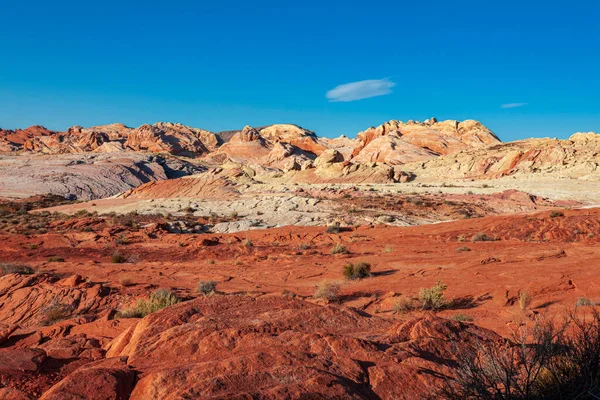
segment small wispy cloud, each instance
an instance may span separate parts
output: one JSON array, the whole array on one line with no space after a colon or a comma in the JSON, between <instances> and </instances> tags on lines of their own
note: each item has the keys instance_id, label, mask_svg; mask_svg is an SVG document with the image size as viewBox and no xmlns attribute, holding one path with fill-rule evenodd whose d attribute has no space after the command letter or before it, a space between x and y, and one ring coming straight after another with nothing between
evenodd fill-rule
<instances>
[{"instance_id":1,"label":"small wispy cloud","mask_svg":"<svg viewBox=\"0 0 600 400\"><path fill-rule=\"evenodd\" d=\"M499 107L503 109L514 108L522 107L528 105L528 103L506 103L508 104L503 104Z\"/></svg>"},{"instance_id":2,"label":"small wispy cloud","mask_svg":"<svg viewBox=\"0 0 600 400\"><path fill-rule=\"evenodd\" d=\"M370 80L366 80L348 83L337 86L326 93L326 97L331 102L348 102L365 99L378 96L386 95L392 92L391 88L395 86L395 83L386 78L384 79Z\"/></svg>"}]
</instances>

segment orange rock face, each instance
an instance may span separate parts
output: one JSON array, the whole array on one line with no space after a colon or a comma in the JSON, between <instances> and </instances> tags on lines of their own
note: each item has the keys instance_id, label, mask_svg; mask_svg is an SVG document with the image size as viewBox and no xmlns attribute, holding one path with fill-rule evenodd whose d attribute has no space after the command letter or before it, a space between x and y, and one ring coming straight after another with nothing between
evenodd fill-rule
<instances>
[{"instance_id":1,"label":"orange rock face","mask_svg":"<svg viewBox=\"0 0 600 400\"><path fill-rule=\"evenodd\" d=\"M385 162L389 159L391 163L404 163L434 158L439 155L455 153L465 149L485 147L494 144L500 143L499 139L487 128L477 121L467 120L462 122L454 121L446 121L438 122L435 118L421 123L410 121L406 123L393 120L385 123L375 128L371 128L358 134L357 138L361 143L352 151L352 157L361 160ZM393 136L387 140L380 139L388 136ZM399 152L393 150L399 148ZM375 145L369 146L372 142Z\"/></svg>"}]
</instances>

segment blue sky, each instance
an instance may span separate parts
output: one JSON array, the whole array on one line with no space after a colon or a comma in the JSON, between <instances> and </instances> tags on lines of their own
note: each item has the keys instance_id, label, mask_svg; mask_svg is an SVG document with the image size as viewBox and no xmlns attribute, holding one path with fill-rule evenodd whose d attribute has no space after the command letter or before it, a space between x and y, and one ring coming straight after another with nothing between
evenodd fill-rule
<instances>
[{"instance_id":1,"label":"blue sky","mask_svg":"<svg viewBox=\"0 0 600 400\"><path fill-rule=\"evenodd\" d=\"M117 122L132 126L159 121L172 121L216 131L276 123L296 123L325 136L349 135L391 119L479 119L505 140L536 136L567 137L575 131L600 131L600 2L596 1L377 1L359 2L319 0L291 1L101 1L4 1L0 29L0 128L16 128L38 124L61 130L75 124L86 126ZM369 80L332 91L337 86Z\"/></svg>"}]
</instances>

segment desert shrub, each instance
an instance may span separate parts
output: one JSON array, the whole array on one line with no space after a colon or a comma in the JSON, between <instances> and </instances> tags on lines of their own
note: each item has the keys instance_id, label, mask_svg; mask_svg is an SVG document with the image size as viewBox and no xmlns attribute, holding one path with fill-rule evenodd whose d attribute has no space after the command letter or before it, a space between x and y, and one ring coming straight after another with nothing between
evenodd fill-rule
<instances>
[{"instance_id":1,"label":"desert shrub","mask_svg":"<svg viewBox=\"0 0 600 400\"><path fill-rule=\"evenodd\" d=\"M453 377L447 379L437 398L453 400L464 399L498 400L587 399L600 399L600 314L595 310L590 315L578 316L573 313L568 314L563 322L537 320L532 327L524 326L514 333L510 340L479 343L463 348L457 359L457 366Z\"/></svg>"},{"instance_id":2,"label":"desert shrub","mask_svg":"<svg viewBox=\"0 0 600 400\"><path fill-rule=\"evenodd\" d=\"M63 262L66 260L62 257L58 256L52 256L48 258L48 262Z\"/></svg>"},{"instance_id":3,"label":"desert shrub","mask_svg":"<svg viewBox=\"0 0 600 400\"><path fill-rule=\"evenodd\" d=\"M347 254L349 253L347 249L344 245L340 244L337 244L332 248L331 253L334 254Z\"/></svg>"},{"instance_id":4,"label":"desert shrub","mask_svg":"<svg viewBox=\"0 0 600 400\"><path fill-rule=\"evenodd\" d=\"M132 286L135 284L133 280L129 277L121 277L119 281L120 285L126 287Z\"/></svg>"},{"instance_id":5,"label":"desert shrub","mask_svg":"<svg viewBox=\"0 0 600 400\"><path fill-rule=\"evenodd\" d=\"M459 242L463 242L467 240L465 235L464 234L460 234L462 235L459 235L457 239Z\"/></svg>"},{"instance_id":6,"label":"desert shrub","mask_svg":"<svg viewBox=\"0 0 600 400\"><path fill-rule=\"evenodd\" d=\"M464 246L457 248L456 252L466 252L471 251L471 249L465 246Z\"/></svg>"},{"instance_id":7,"label":"desert shrub","mask_svg":"<svg viewBox=\"0 0 600 400\"><path fill-rule=\"evenodd\" d=\"M443 293L447 289L447 285L438 280L434 286L430 288L424 288L420 290L419 297L423 309L428 310L432 310L436 311L444 308L447 304L446 300Z\"/></svg>"},{"instance_id":8,"label":"desert shrub","mask_svg":"<svg viewBox=\"0 0 600 400\"><path fill-rule=\"evenodd\" d=\"M491 241L495 241L496 239L492 237L488 236L484 233L478 233L472 237L472 242Z\"/></svg>"},{"instance_id":9,"label":"desert shrub","mask_svg":"<svg viewBox=\"0 0 600 400\"><path fill-rule=\"evenodd\" d=\"M132 308L120 311L116 314L116 318L142 318L152 313L172 305L179 303L181 300L172 292L165 289L161 289L152 293L147 300L142 299L138 301L137 305Z\"/></svg>"},{"instance_id":10,"label":"desert shrub","mask_svg":"<svg viewBox=\"0 0 600 400\"><path fill-rule=\"evenodd\" d=\"M350 280L354 280L361 279L371 276L371 265L364 262L360 262L355 264L351 263L346 264L343 269L343 274L346 279Z\"/></svg>"},{"instance_id":11,"label":"desert shrub","mask_svg":"<svg viewBox=\"0 0 600 400\"><path fill-rule=\"evenodd\" d=\"M340 233L341 229L340 224L339 222L335 222L335 223L328 225L326 229L326 233L335 234Z\"/></svg>"},{"instance_id":12,"label":"desert shrub","mask_svg":"<svg viewBox=\"0 0 600 400\"><path fill-rule=\"evenodd\" d=\"M55 299L53 299L47 306L42 309L43 317L43 323L46 325L51 325L57 322L64 320L68 318L72 315L73 309L70 305L64 304Z\"/></svg>"},{"instance_id":13,"label":"desert shrub","mask_svg":"<svg viewBox=\"0 0 600 400\"><path fill-rule=\"evenodd\" d=\"M389 253L393 251L393 248L391 246L387 245L382 251L382 253Z\"/></svg>"},{"instance_id":14,"label":"desert shrub","mask_svg":"<svg viewBox=\"0 0 600 400\"><path fill-rule=\"evenodd\" d=\"M565 214L561 211L552 211L550 215L551 218L563 217L564 215Z\"/></svg>"},{"instance_id":15,"label":"desert shrub","mask_svg":"<svg viewBox=\"0 0 600 400\"><path fill-rule=\"evenodd\" d=\"M577 299L576 303L576 307L587 306L593 306L598 305L590 299L589 298L581 297Z\"/></svg>"},{"instance_id":16,"label":"desert shrub","mask_svg":"<svg viewBox=\"0 0 600 400\"><path fill-rule=\"evenodd\" d=\"M29 275L34 273L33 268L27 265L23 264L4 263L0 263L0 276L9 274L13 274Z\"/></svg>"},{"instance_id":17,"label":"desert shrub","mask_svg":"<svg viewBox=\"0 0 600 400\"><path fill-rule=\"evenodd\" d=\"M337 301L339 298L339 294L341 287L340 283L333 281L321 281L316 285L316 289L313 297L317 299L323 299L329 301Z\"/></svg>"},{"instance_id":18,"label":"desert shrub","mask_svg":"<svg viewBox=\"0 0 600 400\"><path fill-rule=\"evenodd\" d=\"M200 281L197 288L198 292L203 294L206 295L214 294L216 292L217 282L213 281Z\"/></svg>"},{"instance_id":19,"label":"desert shrub","mask_svg":"<svg viewBox=\"0 0 600 400\"><path fill-rule=\"evenodd\" d=\"M451 318L453 319L460 322L469 322L473 321L473 318L465 314L456 314Z\"/></svg>"},{"instance_id":20,"label":"desert shrub","mask_svg":"<svg viewBox=\"0 0 600 400\"><path fill-rule=\"evenodd\" d=\"M127 257L121 253L117 251L118 252L114 252L111 257L111 262L117 264L126 263L127 261Z\"/></svg>"},{"instance_id":21,"label":"desert shrub","mask_svg":"<svg viewBox=\"0 0 600 400\"><path fill-rule=\"evenodd\" d=\"M254 246L253 242L251 240L247 239L245 239L242 243L243 246L249 248Z\"/></svg>"},{"instance_id":22,"label":"desert shrub","mask_svg":"<svg viewBox=\"0 0 600 400\"><path fill-rule=\"evenodd\" d=\"M301 243L303 244L300 244L298 248L300 249L298 250L307 250L311 248L310 244L305 243Z\"/></svg>"},{"instance_id":23,"label":"desert shrub","mask_svg":"<svg viewBox=\"0 0 600 400\"><path fill-rule=\"evenodd\" d=\"M393 312L396 313L402 313L414 310L414 305L413 301L409 298L405 297L400 297L393 305Z\"/></svg>"},{"instance_id":24,"label":"desert shrub","mask_svg":"<svg viewBox=\"0 0 600 400\"><path fill-rule=\"evenodd\" d=\"M518 300L520 309L524 311L528 308L531 303L533 299L531 295L526 291L525 292L524 290L519 292L519 298Z\"/></svg>"}]
</instances>

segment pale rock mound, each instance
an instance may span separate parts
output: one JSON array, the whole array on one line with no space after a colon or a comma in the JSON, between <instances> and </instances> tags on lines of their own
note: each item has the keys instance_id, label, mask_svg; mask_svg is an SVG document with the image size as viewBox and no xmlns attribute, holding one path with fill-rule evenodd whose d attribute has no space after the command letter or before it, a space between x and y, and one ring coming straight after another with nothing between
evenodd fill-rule
<instances>
[{"instance_id":1,"label":"pale rock mound","mask_svg":"<svg viewBox=\"0 0 600 400\"><path fill-rule=\"evenodd\" d=\"M600 180L600 134L590 133L576 133L567 140L547 139L531 139L495 145L484 149L474 149L440 157L421 164L414 164L406 167L420 176L431 177L482 179L500 178L506 176L524 177L541 176L552 178L569 178L593 180Z\"/></svg>"},{"instance_id":2,"label":"pale rock mound","mask_svg":"<svg viewBox=\"0 0 600 400\"><path fill-rule=\"evenodd\" d=\"M412 121L405 122L392 120L374 128L370 128L358 134L359 145L352 151L352 157L358 160L373 160L381 162L387 162L398 164L435 157L439 155L450 154L463 150L473 148L478 148L500 143L499 139L487 128L477 121L467 120L462 122L451 120L439 122L434 118L421 123ZM391 135L395 138L386 141L382 140L372 146L368 145L378 139ZM405 142L416 147L410 147L399 142ZM401 154L397 154L393 149L398 148ZM387 149L381 151L382 146Z\"/></svg>"}]
</instances>

